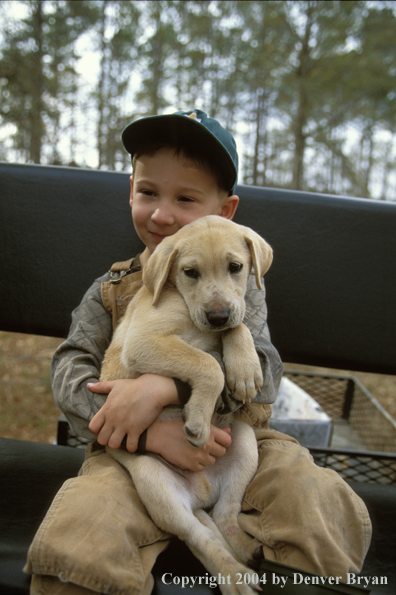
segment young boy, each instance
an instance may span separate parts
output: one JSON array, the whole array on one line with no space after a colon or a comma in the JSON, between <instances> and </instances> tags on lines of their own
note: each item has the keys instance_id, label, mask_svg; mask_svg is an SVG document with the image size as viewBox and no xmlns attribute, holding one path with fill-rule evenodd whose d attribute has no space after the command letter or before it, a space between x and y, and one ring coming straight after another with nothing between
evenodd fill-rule
<instances>
[{"instance_id":1,"label":"young boy","mask_svg":"<svg viewBox=\"0 0 396 595\"><path fill-rule=\"evenodd\" d=\"M147 515L129 476L119 464L106 454L105 445L115 448L123 446L132 452L154 452L181 468L199 472L224 455L232 439L227 431L213 427L207 448L194 448L184 438L181 420L165 422L156 420L164 405L186 401L190 387L175 379L149 374L133 379L99 382L101 362L114 330L127 305L141 286L141 270L161 240L202 215L214 214L232 219L240 199L235 195L238 161L234 139L218 122L199 110L169 115L144 118L129 125L123 132L124 147L132 154L133 169L130 200L135 228L146 249L130 261L115 264L109 273L96 280L74 312L69 336L55 354L53 364L53 387L55 398L77 434L92 439L79 477L67 481L56 497L30 548L26 570L33 575L31 593L45 595L104 593L121 595L150 594L153 584L151 570L159 553L166 547L170 536L158 529ZM364 504L335 472L315 466L308 452L292 438L268 429L271 402L275 400L282 372L281 360L270 340L266 319L265 293L256 289L252 276L246 296L246 322L252 333L263 370L264 384L254 403L244 405L235 413L255 428L259 451L259 468L246 492L239 519L242 528L262 543L262 554L265 558L324 575L346 577L346 573L360 571L370 540L371 526ZM234 410L238 406L225 390L223 396L224 411ZM214 357L221 363L221 354L213 353Z\"/></svg>"}]
</instances>

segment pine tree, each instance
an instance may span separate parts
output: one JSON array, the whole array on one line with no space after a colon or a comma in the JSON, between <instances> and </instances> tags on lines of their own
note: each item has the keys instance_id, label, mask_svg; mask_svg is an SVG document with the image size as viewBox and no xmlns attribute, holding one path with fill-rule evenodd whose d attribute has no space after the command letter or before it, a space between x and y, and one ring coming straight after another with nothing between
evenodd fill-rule
<instances>
[{"instance_id":1,"label":"pine tree","mask_svg":"<svg viewBox=\"0 0 396 595\"><path fill-rule=\"evenodd\" d=\"M126 114L124 105L131 90L130 83L137 62L136 36L139 25L140 14L137 3L123 0L106 0L99 3L98 33L100 56L100 70L98 83L94 94L98 115L97 134L98 166L113 169L125 166L129 160L122 146L120 133L132 114Z\"/></svg>"},{"instance_id":2,"label":"pine tree","mask_svg":"<svg viewBox=\"0 0 396 595\"><path fill-rule=\"evenodd\" d=\"M33 0L34 1L20 3L26 8L28 15L16 22L12 17L11 2L4 3L3 11L8 13L7 26L3 32L4 40L0 61L0 90L2 97L1 117L4 122L13 126L14 130L13 136L14 148L24 161L42 163L44 151L48 147L46 161L57 161L58 157L57 145L62 103L66 93L70 90L66 83L67 77L76 77L73 63L75 56L73 48L78 36L84 32L90 8L90 2L57 2Z\"/></svg>"}]
</instances>

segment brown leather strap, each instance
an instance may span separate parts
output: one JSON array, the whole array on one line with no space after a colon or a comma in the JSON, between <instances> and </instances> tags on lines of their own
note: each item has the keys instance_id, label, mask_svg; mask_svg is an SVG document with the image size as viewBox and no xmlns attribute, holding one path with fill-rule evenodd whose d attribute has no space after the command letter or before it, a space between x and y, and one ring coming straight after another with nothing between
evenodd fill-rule
<instances>
[{"instance_id":1,"label":"brown leather strap","mask_svg":"<svg viewBox=\"0 0 396 595\"><path fill-rule=\"evenodd\" d=\"M142 286L142 272L138 256L127 261L118 262L113 264L110 270L111 281L103 282L101 286L102 301L107 311L112 314L113 332L123 316L130 301Z\"/></svg>"}]
</instances>

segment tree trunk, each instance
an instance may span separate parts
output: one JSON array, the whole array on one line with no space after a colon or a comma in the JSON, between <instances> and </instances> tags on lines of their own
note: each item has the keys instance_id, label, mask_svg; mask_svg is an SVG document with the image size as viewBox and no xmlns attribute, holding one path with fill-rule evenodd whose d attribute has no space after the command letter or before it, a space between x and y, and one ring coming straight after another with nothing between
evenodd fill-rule
<instances>
[{"instance_id":1,"label":"tree trunk","mask_svg":"<svg viewBox=\"0 0 396 595\"><path fill-rule=\"evenodd\" d=\"M98 162L98 168L100 169L102 165L104 165L106 161L106 157L104 153L103 139L105 120L104 116L105 98L105 91L106 69L107 64L105 30L106 32L106 18L107 0L102 1L101 26L101 50L100 73L97 92L98 104L98 115L97 138Z\"/></svg>"},{"instance_id":2,"label":"tree trunk","mask_svg":"<svg viewBox=\"0 0 396 595\"><path fill-rule=\"evenodd\" d=\"M150 111L150 115L156 115L159 113L161 105L161 87L163 76L163 35L161 17L160 7L157 7L154 16L156 28L156 32L152 42L153 46L152 57L152 83L150 97L151 102Z\"/></svg>"},{"instance_id":3,"label":"tree trunk","mask_svg":"<svg viewBox=\"0 0 396 595\"><path fill-rule=\"evenodd\" d=\"M299 64L296 71L298 94L298 105L294 128L294 135L295 143L293 165L292 189L298 190L302 188L304 173L304 155L306 144L306 139L305 128L308 116L308 102L307 79L309 75L309 69L310 53L309 44L311 35L312 19L312 15L314 8L314 4L309 4L306 13L306 22L304 35L299 56Z\"/></svg>"},{"instance_id":4,"label":"tree trunk","mask_svg":"<svg viewBox=\"0 0 396 595\"><path fill-rule=\"evenodd\" d=\"M369 191L371 173L373 164L373 151L374 147L373 132L373 128L371 122L367 127L364 132L364 136L365 140L364 144L367 149L364 162L363 181L363 188L364 198L370 198L370 189Z\"/></svg>"},{"instance_id":5,"label":"tree trunk","mask_svg":"<svg viewBox=\"0 0 396 595\"><path fill-rule=\"evenodd\" d=\"M384 163L382 179L380 199L383 200L387 200L388 187L389 183L389 175L391 171L391 161L390 159L392 150L393 140L393 136L392 139L386 144L384 160Z\"/></svg>"},{"instance_id":6,"label":"tree trunk","mask_svg":"<svg viewBox=\"0 0 396 595\"><path fill-rule=\"evenodd\" d=\"M43 115L44 105L43 101L44 87L43 62L43 43L42 39L43 29L43 25L42 2L37 1L35 5L33 17L33 36L37 46L37 50L34 54L33 64L32 83L35 87L32 91L32 106L29 114L30 132L30 148L29 146L30 160L36 164L40 164L44 131Z\"/></svg>"},{"instance_id":7,"label":"tree trunk","mask_svg":"<svg viewBox=\"0 0 396 595\"><path fill-rule=\"evenodd\" d=\"M262 88L256 91L257 102L256 107L256 121L255 142L252 171L252 182L254 186L258 185L258 178L259 174L258 170L259 158L259 150L261 138L262 109L263 97Z\"/></svg>"}]
</instances>

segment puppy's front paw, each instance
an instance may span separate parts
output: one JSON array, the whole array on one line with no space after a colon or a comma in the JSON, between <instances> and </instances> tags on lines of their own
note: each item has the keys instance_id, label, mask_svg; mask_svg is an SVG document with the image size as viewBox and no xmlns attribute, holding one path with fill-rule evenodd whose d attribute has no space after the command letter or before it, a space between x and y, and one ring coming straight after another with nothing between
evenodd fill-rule
<instances>
[{"instance_id":1,"label":"puppy's front paw","mask_svg":"<svg viewBox=\"0 0 396 595\"><path fill-rule=\"evenodd\" d=\"M195 447L199 448L205 445L208 441L210 437L210 420L205 420L204 415L194 407L188 403L184 408L182 416L185 423L183 430L188 441Z\"/></svg>"},{"instance_id":2,"label":"puppy's front paw","mask_svg":"<svg viewBox=\"0 0 396 595\"><path fill-rule=\"evenodd\" d=\"M260 363L256 352L254 357L248 361L235 358L228 358L224 360L226 371L226 381L233 397L238 400L245 402L249 402L253 400L258 392L260 391L263 383L263 378Z\"/></svg>"},{"instance_id":3,"label":"puppy's front paw","mask_svg":"<svg viewBox=\"0 0 396 595\"><path fill-rule=\"evenodd\" d=\"M223 342L223 360L226 372L226 382L234 398L243 402L249 402L254 399L256 395L261 389L263 382L262 372L260 362L253 340L251 333L244 323L239 326L224 333L222 338Z\"/></svg>"}]
</instances>

